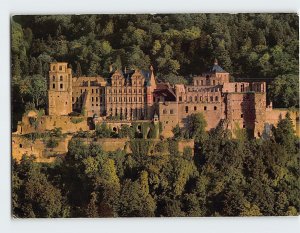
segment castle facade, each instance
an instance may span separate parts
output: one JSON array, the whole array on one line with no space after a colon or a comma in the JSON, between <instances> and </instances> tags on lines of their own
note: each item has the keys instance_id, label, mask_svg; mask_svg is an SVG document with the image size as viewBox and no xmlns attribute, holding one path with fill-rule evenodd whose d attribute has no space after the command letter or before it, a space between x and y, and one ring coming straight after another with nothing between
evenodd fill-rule
<instances>
[{"instance_id":1,"label":"castle facade","mask_svg":"<svg viewBox=\"0 0 300 233\"><path fill-rule=\"evenodd\" d=\"M99 77L73 77L72 72L67 63L62 62L50 63L48 89L48 116L61 116L68 115L74 112L80 112L87 117L96 118L106 121L115 121L122 122L158 119L162 123L163 133L167 137L172 135L172 129L178 124L183 127L188 116L194 113L203 113L207 122L207 130L214 128L221 122L225 122L227 128L231 130L239 128L248 130L256 137L260 137L271 115L274 119L274 114L270 114L272 107L266 105L266 82L230 82L230 74L221 68L216 60L212 67L206 72L201 75L194 77L191 85L178 84L173 86L168 83L159 82L154 73L153 66L148 70L116 70L111 72L108 78Z\"/></svg>"}]
</instances>

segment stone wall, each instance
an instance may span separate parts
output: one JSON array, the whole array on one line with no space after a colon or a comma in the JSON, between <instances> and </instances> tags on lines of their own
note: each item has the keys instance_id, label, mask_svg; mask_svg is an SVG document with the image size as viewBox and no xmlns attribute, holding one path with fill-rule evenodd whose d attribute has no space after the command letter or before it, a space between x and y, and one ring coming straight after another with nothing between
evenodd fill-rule
<instances>
[{"instance_id":1,"label":"stone wall","mask_svg":"<svg viewBox=\"0 0 300 233\"><path fill-rule=\"evenodd\" d=\"M30 123L30 117L26 116L23 116L22 120L23 121L18 124L17 133L20 134L26 134L36 132L42 132L47 130L51 130L55 128L62 128L62 132L65 133L72 133L81 130L85 131L90 129L89 128L88 121L86 117L64 116L42 116L39 118L34 118L38 121L36 129L35 126ZM82 118L82 122L74 123L77 118L78 122Z\"/></svg>"},{"instance_id":2,"label":"stone wall","mask_svg":"<svg viewBox=\"0 0 300 233\"><path fill-rule=\"evenodd\" d=\"M298 136L300 136L299 131L299 112L297 111L292 112L287 109L275 109L267 108L266 113L266 122L276 127L280 119L285 119L287 112L289 112L293 123L294 129L297 133Z\"/></svg>"},{"instance_id":3,"label":"stone wall","mask_svg":"<svg viewBox=\"0 0 300 233\"><path fill-rule=\"evenodd\" d=\"M65 156L68 150L68 143L72 137L71 136L67 136L67 137L60 140L57 147L53 148L47 148L46 143L44 143L42 139L36 139L35 141L31 141L31 140L19 135L13 135L12 138L12 157L18 161L20 161L22 157L25 154L29 156L33 154L36 158L36 162L53 162L54 158L58 156Z\"/></svg>"}]
</instances>

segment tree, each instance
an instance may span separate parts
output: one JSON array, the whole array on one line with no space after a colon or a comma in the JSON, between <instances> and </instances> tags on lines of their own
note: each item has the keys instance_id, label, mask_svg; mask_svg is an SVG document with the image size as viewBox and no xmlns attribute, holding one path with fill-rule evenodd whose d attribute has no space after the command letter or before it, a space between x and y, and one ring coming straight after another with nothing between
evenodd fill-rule
<instances>
[{"instance_id":1,"label":"tree","mask_svg":"<svg viewBox=\"0 0 300 233\"><path fill-rule=\"evenodd\" d=\"M77 62L76 65L76 69L75 76L78 77L82 76L81 66L79 62Z\"/></svg>"},{"instance_id":2,"label":"tree","mask_svg":"<svg viewBox=\"0 0 300 233\"><path fill-rule=\"evenodd\" d=\"M34 75L25 79L30 79L29 93L32 98L33 102L34 102L36 107L37 107L41 104L44 104L45 102L47 90L47 84L46 80L43 76L39 75Z\"/></svg>"},{"instance_id":3,"label":"tree","mask_svg":"<svg viewBox=\"0 0 300 233\"><path fill-rule=\"evenodd\" d=\"M96 126L95 133L97 137L102 138L106 138L110 137L112 131L111 130L107 125L106 123L101 123L103 124L97 124Z\"/></svg>"},{"instance_id":4,"label":"tree","mask_svg":"<svg viewBox=\"0 0 300 233\"><path fill-rule=\"evenodd\" d=\"M203 114L201 113L195 113L197 114L192 114L188 116L186 123L186 129L185 133L186 137L190 138L194 138L196 143L203 142L206 138L207 135L206 134L205 129L207 125L206 121Z\"/></svg>"},{"instance_id":5,"label":"tree","mask_svg":"<svg viewBox=\"0 0 300 233\"><path fill-rule=\"evenodd\" d=\"M285 119L283 119L279 120L279 121L276 128L273 129L274 136L277 143L284 146L288 152L292 153L296 151L298 149L294 146L296 145L296 140L295 133L293 128L293 124L289 113L287 113Z\"/></svg>"},{"instance_id":6,"label":"tree","mask_svg":"<svg viewBox=\"0 0 300 233\"><path fill-rule=\"evenodd\" d=\"M177 139L183 138L182 137L182 131L178 123L172 130L173 134L174 134L174 138Z\"/></svg>"},{"instance_id":7,"label":"tree","mask_svg":"<svg viewBox=\"0 0 300 233\"><path fill-rule=\"evenodd\" d=\"M269 94L271 99L274 103L275 108L276 107L299 107L299 79L298 75L289 74L283 75L276 77L269 87Z\"/></svg>"}]
</instances>

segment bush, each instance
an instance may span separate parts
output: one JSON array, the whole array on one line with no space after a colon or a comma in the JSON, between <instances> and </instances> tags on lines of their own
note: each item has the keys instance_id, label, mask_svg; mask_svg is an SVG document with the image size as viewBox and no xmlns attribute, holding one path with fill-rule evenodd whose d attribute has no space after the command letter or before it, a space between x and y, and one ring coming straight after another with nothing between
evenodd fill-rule
<instances>
[{"instance_id":1,"label":"bush","mask_svg":"<svg viewBox=\"0 0 300 233\"><path fill-rule=\"evenodd\" d=\"M70 119L73 124L77 124L83 121L85 119L82 117L71 117L71 119Z\"/></svg>"},{"instance_id":2,"label":"bush","mask_svg":"<svg viewBox=\"0 0 300 233\"><path fill-rule=\"evenodd\" d=\"M58 141L55 139L51 137L47 142L46 146L49 148L54 148L58 146Z\"/></svg>"},{"instance_id":3,"label":"bush","mask_svg":"<svg viewBox=\"0 0 300 233\"><path fill-rule=\"evenodd\" d=\"M112 132L110 128L108 127L106 123L101 123L103 124L97 124L96 127L95 131L96 137L101 138L110 138L111 136L111 132Z\"/></svg>"}]
</instances>

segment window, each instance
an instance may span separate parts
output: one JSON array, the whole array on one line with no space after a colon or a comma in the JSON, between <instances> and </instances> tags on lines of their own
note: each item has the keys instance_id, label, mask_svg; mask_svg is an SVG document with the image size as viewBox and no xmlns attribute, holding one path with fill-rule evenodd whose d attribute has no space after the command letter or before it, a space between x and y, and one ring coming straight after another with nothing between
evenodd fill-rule
<instances>
[{"instance_id":1,"label":"window","mask_svg":"<svg viewBox=\"0 0 300 233\"><path fill-rule=\"evenodd\" d=\"M188 106L185 107L185 112L188 113Z\"/></svg>"},{"instance_id":2,"label":"window","mask_svg":"<svg viewBox=\"0 0 300 233\"><path fill-rule=\"evenodd\" d=\"M55 76L53 76L52 80L55 81Z\"/></svg>"},{"instance_id":3,"label":"window","mask_svg":"<svg viewBox=\"0 0 300 233\"><path fill-rule=\"evenodd\" d=\"M174 114L174 110L172 108L170 111L170 114Z\"/></svg>"},{"instance_id":4,"label":"window","mask_svg":"<svg viewBox=\"0 0 300 233\"><path fill-rule=\"evenodd\" d=\"M82 88L81 90L81 94L83 92Z\"/></svg>"},{"instance_id":5,"label":"window","mask_svg":"<svg viewBox=\"0 0 300 233\"><path fill-rule=\"evenodd\" d=\"M215 85L215 80L213 80L213 85Z\"/></svg>"},{"instance_id":6,"label":"window","mask_svg":"<svg viewBox=\"0 0 300 233\"><path fill-rule=\"evenodd\" d=\"M98 102L98 97L96 97L96 102Z\"/></svg>"},{"instance_id":7,"label":"window","mask_svg":"<svg viewBox=\"0 0 300 233\"><path fill-rule=\"evenodd\" d=\"M196 96L194 97L195 101L198 101L198 97Z\"/></svg>"},{"instance_id":8,"label":"window","mask_svg":"<svg viewBox=\"0 0 300 233\"><path fill-rule=\"evenodd\" d=\"M109 97L109 102L111 102L111 97Z\"/></svg>"},{"instance_id":9,"label":"window","mask_svg":"<svg viewBox=\"0 0 300 233\"><path fill-rule=\"evenodd\" d=\"M96 89L96 93L98 93L98 89Z\"/></svg>"},{"instance_id":10,"label":"window","mask_svg":"<svg viewBox=\"0 0 300 233\"><path fill-rule=\"evenodd\" d=\"M62 66L59 66L59 70L61 71L62 70Z\"/></svg>"},{"instance_id":11,"label":"window","mask_svg":"<svg viewBox=\"0 0 300 233\"><path fill-rule=\"evenodd\" d=\"M94 101L94 97L92 97L92 103Z\"/></svg>"},{"instance_id":12,"label":"window","mask_svg":"<svg viewBox=\"0 0 300 233\"><path fill-rule=\"evenodd\" d=\"M55 89L55 84L53 84L53 89Z\"/></svg>"},{"instance_id":13,"label":"window","mask_svg":"<svg viewBox=\"0 0 300 233\"><path fill-rule=\"evenodd\" d=\"M206 105L205 107L204 105L204 111L208 110L207 109Z\"/></svg>"},{"instance_id":14,"label":"window","mask_svg":"<svg viewBox=\"0 0 300 233\"><path fill-rule=\"evenodd\" d=\"M63 89L63 84L60 84L60 89Z\"/></svg>"},{"instance_id":15,"label":"window","mask_svg":"<svg viewBox=\"0 0 300 233\"><path fill-rule=\"evenodd\" d=\"M192 102L192 96L190 96L189 99L190 102Z\"/></svg>"},{"instance_id":16,"label":"window","mask_svg":"<svg viewBox=\"0 0 300 233\"><path fill-rule=\"evenodd\" d=\"M142 102L142 98L140 96L139 98L139 102Z\"/></svg>"},{"instance_id":17,"label":"window","mask_svg":"<svg viewBox=\"0 0 300 233\"><path fill-rule=\"evenodd\" d=\"M203 86L203 80L201 80L201 86Z\"/></svg>"},{"instance_id":18,"label":"window","mask_svg":"<svg viewBox=\"0 0 300 233\"><path fill-rule=\"evenodd\" d=\"M243 128L246 128L245 125L246 124L243 124Z\"/></svg>"},{"instance_id":19,"label":"window","mask_svg":"<svg viewBox=\"0 0 300 233\"><path fill-rule=\"evenodd\" d=\"M119 85L121 85L121 81L120 80Z\"/></svg>"},{"instance_id":20,"label":"window","mask_svg":"<svg viewBox=\"0 0 300 233\"><path fill-rule=\"evenodd\" d=\"M210 97L210 101L212 102L213 101L213 97L211 95Z\"/></svg>"},{"instance_id":21,"label":"window","mask_svg":"<svg viewBox=\"0 0 300 233\"><path fill-rule=\"evenodd\" d=\"M94 93L94 89L92 89L92 93Z\"/></svg>"},{"instance_id":22,"label":"window","mask_svg":"<svg viewBox=\"0 0 300 233\"><path fill-rule=\"evenodd\" d=\"M218 96L215 96L215 101L218 101Z\"/></svg>"},{"instance_id":23,"label":"window","mask_svg":"<svg viewBox=\"0 0 300 233\"><path fill-rule=\"evenodd\" d=\"M179 100L180 101L182 101L182 97L180 95Z\"/></svg>"},{"instance_id":24,"label":"window","mask_svg":"<svg viewBox=\"0 0 300 233\"><path fill-rule=\"evenodd\" d=\"M163 109L163 114L167 114L167 110L165 109Z\"/></svg>"},{"instance_id":25,"label":"window","mask_svg":"<svg viewBox=\"0 0 300 233\"><path fill-rule=\"evenodd\" d=\"M141 89L139 89L139 93L141 93Z\"/></svg>"},{"instance_id":26,"label":"window","mask_svg":"<svg viewBox=\"0 0 300 233\"><path fill-rule=\"evenodd\" d=\"M122 92L120 88L119 91L120 94Z\"/></svg>"},{"instance_id":27,"label":"window","mask_svg":"<svg viewBox=\"0 0 300 233\"><path fill-rule=\"evenodd\" d=\"M63 76L60 76L60 81L63 81Z\"/></svg>"},{"instance_id":28,"label":"window","mask_svg":"<svg viewBox=\"0 0 300 233\"><path fill-rule=\"evenodd\" d=\"M197 111L197 107L195 105L194 107L194 111Z\"/></svg>"},{"instance_id":29,"label":"window","mask_svg":"<svg viewBox=\"0 0 300 233\"><path fill-rule=\"evenodd\" d=\"M197 79L196 83L197 87L199 85L199 81Z\"/></svg>"},{"instance_id":30,"label":"window","mask_svg":"<svg viewBox=\"0 0 300 233\"><path fill-rule=\"evenodd\" d=\"M217 108L218 107L214 106L214 110L217 110Z\"/></svg>"},{"instance_id":31,"label":"window","mask_svg":"<svg viewBox=\"0 0 300 233\"><path fill-rule=\"evenodd\" d=\"M241 114L241 118L243 118L243 114Z\"/></svg>"},{"instance_id":32,"label":"window","mask_svg":"<svg viewBox=\"0 0 300 233\"><path fill-rule=\"evenodd\" d=\"M55 68L57 67L53 66L53 70L57 69Z\"/></svg>"}]
</instances>

